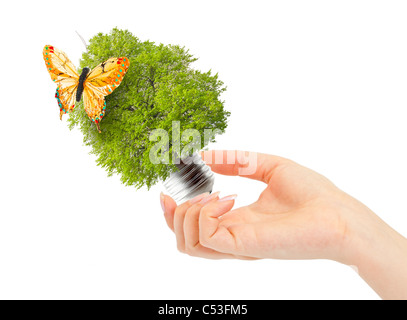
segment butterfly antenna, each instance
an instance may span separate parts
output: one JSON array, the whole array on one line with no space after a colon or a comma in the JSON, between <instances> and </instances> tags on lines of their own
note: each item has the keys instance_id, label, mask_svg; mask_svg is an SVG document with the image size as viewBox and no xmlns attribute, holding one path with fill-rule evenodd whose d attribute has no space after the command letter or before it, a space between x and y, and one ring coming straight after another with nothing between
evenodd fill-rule
<instances>
[{"instance_id":1,"label":"butterfly antenna","mask_svg":"<svg viewBox=\"0 0 407 320\"><path fill-rule=\"evenodd\" d=\"M86 42L80 34L75 30L75 31L80 38L84 45L87 51L87 46Z\"/></svg>"}]
</instances>

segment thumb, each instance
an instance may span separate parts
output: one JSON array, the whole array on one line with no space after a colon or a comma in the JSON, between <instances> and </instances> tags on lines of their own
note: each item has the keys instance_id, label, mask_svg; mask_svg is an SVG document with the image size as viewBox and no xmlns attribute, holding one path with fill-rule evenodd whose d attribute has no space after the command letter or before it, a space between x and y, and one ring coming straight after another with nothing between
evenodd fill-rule
<instances>
[{"instance_id":1,"label":"thumb","mask_svg":"<svg viewBox=\"0 0 407 320\"><path fill-rule=\"evenodd\" d=\"M233 150L211 150L207 151L202 151L201 156L204 162L210 167L212 171L223 175L240 176L261 181L268 184L275 169L280 165L289 161L288 159L283 158L276 156L253 152Z\"/></svg>"}]
</instances>

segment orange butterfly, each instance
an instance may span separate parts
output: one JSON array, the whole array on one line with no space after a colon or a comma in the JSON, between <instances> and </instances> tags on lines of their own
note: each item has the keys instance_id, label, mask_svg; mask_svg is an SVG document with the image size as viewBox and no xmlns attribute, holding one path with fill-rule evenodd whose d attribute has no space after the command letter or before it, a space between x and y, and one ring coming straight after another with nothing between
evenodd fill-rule
<instances>
[{"instance_id":1,"label":"orange butterfly","mask_svg":"<svg viewBox=\"0 0 407 320\"><path fill-rule=\"evenodd\" d=\"M80 76L77 72L75 67L63 51L59 50L52 46L46 45L43 50L43 55L46 66L52 80L58 85L55 96L58 102L60 110L60 118L62 121L62 115L73 110L76 102L80 102L83 93L85 111L90 119L95 122L99 133L101 133L99 123L105 114L106 104L104 97L113 92L120 84L129 66L129 60L125 57L115 58L111 58L100 64L90 71L90 68L83 68Z\"/></svg>"}]
</instances>

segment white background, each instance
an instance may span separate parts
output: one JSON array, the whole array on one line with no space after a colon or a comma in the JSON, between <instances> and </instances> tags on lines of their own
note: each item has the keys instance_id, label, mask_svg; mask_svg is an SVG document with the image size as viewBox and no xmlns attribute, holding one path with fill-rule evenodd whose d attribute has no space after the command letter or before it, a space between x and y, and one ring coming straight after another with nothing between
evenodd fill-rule
<instances>
[{"instance_id":1,"label":"white background","mask_svg":"<svg viewBox=\"0 0 407 320\"><path fill-rule=\"evenodd\" d=\"M366 204L400 233L407 235L407 205L406 201L407 159L407 1L195 1L8 1L2 4L1 20L2 60L0 131L1 140L0 177L0 298L73 299L182 299L378 299L376 295L350 267L329 261L212 261L186 256L176 250L175 239L165 223L159 202L160 184L147 191L123 186L117 177L109 178L83 144L80 132L68 130L65 119L61 123L54 95L55 88L44 66L42 51L44 44L51 44L66 52L77 66L84 47L76 34L75 29L87 40L99 32L109 32L113 27L126 28L142 40L186 46L199 59L193 66L203 71L217 72L228 88L223 97L231 114L228 130L212 148L241 149L275 154L290 158L325 175L341 188ZM241 178L216 176L215 190L221 190L223 195L238 193L237 207L255 201L263 187L261 183Z\"/></svg>"}]
</instances>

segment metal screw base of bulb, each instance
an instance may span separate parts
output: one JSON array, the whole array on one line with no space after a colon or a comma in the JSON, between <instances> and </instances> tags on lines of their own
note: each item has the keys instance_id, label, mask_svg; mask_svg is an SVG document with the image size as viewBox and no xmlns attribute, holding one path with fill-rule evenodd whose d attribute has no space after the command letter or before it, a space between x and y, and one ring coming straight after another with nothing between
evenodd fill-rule
<instances>
[{"instance_id":1,"label":"metal screw base of bulb","mask_svg":"<svg viewBox=\"0 0 407 320\"><path fill-rule=\"evenodd\" d=\"M212 192L214 181L214 175L210 168L205 164L199 155L196 153L182 161L177 166L179 170L171 174L169 178L165 180L163 184L167 193L179 204L188 200L200 194L207 192Z\"/></svg>"}]
</instances>

